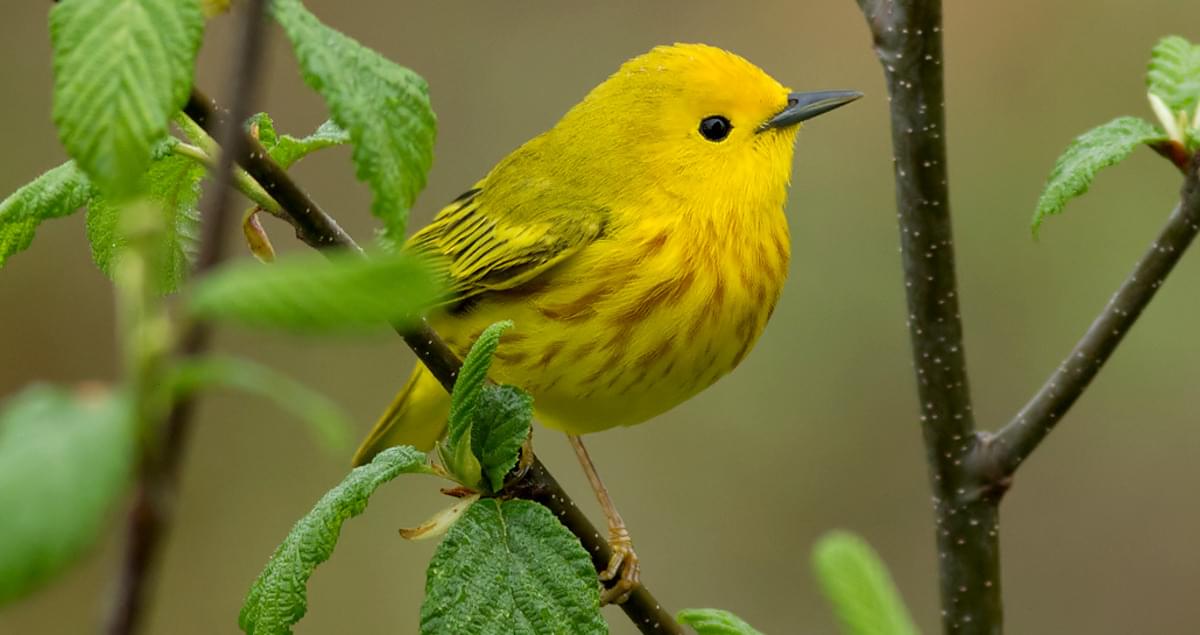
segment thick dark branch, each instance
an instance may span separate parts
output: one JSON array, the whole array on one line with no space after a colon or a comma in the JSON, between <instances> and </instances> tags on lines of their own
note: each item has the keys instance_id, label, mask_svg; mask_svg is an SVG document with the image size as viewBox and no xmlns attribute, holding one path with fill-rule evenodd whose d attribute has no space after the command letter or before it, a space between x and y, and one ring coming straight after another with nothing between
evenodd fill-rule
<instances>
[{"instance_id":1,"label":"thick dark branch","mask_svg":"<svg viewBox=\"0 0 1200 635\"><path fill-rule=\"evenodd\" d=\"M134 500L129 513L120 577L106 622L106 632L115 635L134 633L139 629L163 540L171 525L183 455L194 413L194 403L189 397L175 403L141 460ZM230 74L232 87L234 122L247 118L256 87L264 36L265 0L253 0L247 4L238 47ZM199 252L193 270L194 274L203 274L223 258L223 239L230 223L229 206L229 186L232 176L232 160L222 157L217 170L214 186L208 189L201 213L201 234ZM181 356L194 356L205 351L211 338L211 328L205 323L192 323L182 334L177 353ZM216 131L216 139L227 147L240 148L242 135L237 125L227 125Z\"/></svg>"},{"instance_id":2,"label":"thick dark branch","mask_svg":"<svg viewBox=\"0 0 1200 635\"><path fill-rule=\"evenodd\" d=\"M281 206L303 242L317 249L339 248L362 251L353 239L271 159L261 144L244 133L244 151L235 155L238 164L267 190ZM592 557L597 571L605 570L611 557L610 546L540 461L535 456L533 464L517 482L508 486L513 493L545 505L574 534ZM452 390L462 363L434 330L423 321L416 329L397 330L421 362L425 364L447 391ZM683 630L643 585L620 607L642 633L682 634ZM184 113L210 131L219 117L211 101L194 89Z\"/></svg>"},{"instance_id":3,"label":"thick dark branch","mask_svg":"<svg viewBox=\"0 0 1200 635\"><path fill-rule=\"evenodd\" d=\"M1160 288L1167 277L1200 230L1200 154L1196 154L1188 165L1179 203L1169 217L1166 224L1127 278L1073 349L1037 393L1004 428L984 441L979 448L979 468L986 474L1010 476L1044 439L1089 385Z\"/></svg>"},{"instance_id":4,"label":"thick dark branch","mask_svg":"<svg viewBox=\"0 0 1200 635\"><path fill-rule=\"evenodd\" d=\"M909 328L918 392L921 424L934 499L944 632L963 633L1001 633L1002 623L999 577L997 499L969 479L962 466L974 443L974 430L959 309L948 190L944 106L941 7L940 0L858 0L872 31L875 47L885 72L890 98L896 193Z\"/></svg>"}]
</instances>

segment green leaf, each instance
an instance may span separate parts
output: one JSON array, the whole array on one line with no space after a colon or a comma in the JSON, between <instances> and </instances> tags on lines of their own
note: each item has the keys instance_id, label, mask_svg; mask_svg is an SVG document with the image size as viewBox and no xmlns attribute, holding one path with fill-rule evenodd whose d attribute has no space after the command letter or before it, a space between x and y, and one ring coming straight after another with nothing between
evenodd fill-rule
<instances>
[{"instance_id":1,"label":"green leaf","mask_svg":"<svg viewBox=\"0 0 1200 635\"><path fill-rule=\"evenodd\" d=\"M1146 78L1147 86L1150 93L1159 96L1172 111L1183 111L1193 116L1200 98L1200 46L1194 45L1180 36L1169 36L1160 40L1152 50Z\"/></svg>"},{"instance_id":2,"label":"green leaf","mask_svg":"<svg viewBox=\"0 0 1200 635\"><path fill-rule=\"evenodd\" d=\"M452 392L448 423L447 441L453 446L470 427L472 411L476 408L491 365L493 356L498 347L501 334L513 326L512 320L505 320L491 325L482 332L467 354Z\"/></svg>"},{"instance_id":3,"label":"green leaf","mask_svg":"<svg viewBox=\"0 0 1200 635\"><path fill-rule=\"evenodd\" d=\"M307 609L306 584L315 568L330 557L345 521L362 513L371 495L381 485L403 473L431 473L424 454L409 446L396 446L385 450L376 456L372 462L354 469L339 485L325 494L309 513L299 520L275 552L251 588L239 616L239 625L247 635L256 634L292 633L291 627L303 617Z\"/></svg>"},{"instance_id":4,"label":"green leaf","mask_svg":"<svg viewBox=\"0 0 1200 635\"><path fill-rule=\"evenodd\" d=\"M164 257L156 273L156 284L161 292L170 293L176 290L186 278L197 254L199 243L199 223L198 202L200 194L200 183L206 173L205 167L190 159L179 155L168 155L153 162L142 179L141 189L156 203L163 216L163 241ZM94 261L105 274L112 277L117 257L126 245L121 219L125 205L100 194L89 204L87 216L87 233Z\"/></svg>"},{"instance_id":5,"label":"green leaf","mask_svg":"<svg viewBox=\"0 0 1200 635\"><path fill-rule=\"evenodd\" d=\"M306 83L324 97L336 123L348 132L354 147L352 156L358 178L367 183L373 194L372 213L383 221L385 237L394 243L402 242L409 209L426 183L436 134L436 120L430 105L427 84L419 75L390 61L343 34L323 24L297 0L275 0L272 4L273 13L291 41Z\"/></svg>"},{"instance_id":6,"label":"green leaf","mask_svg":"<svg viewBox=\"0 0 1200 635\"><path fill-rule=\"evenodd\" d=\"M918 632L883 563L867 543L855 535L845 532L831 532L818 541L814 551L814 564L819 583L830 602L846 635L914 635Z\"/></svg>"},{"instance_id":7,"label":"green leaf","mask_svg":"<svg viewBox=\"0 0 1200 635\"><path fill-rule=\"evenodd\" d=\"M690 626L700 635L763 635L758 631L729 611L707 608L709 609L689 609L681 610L675 618L681 623Z\"/></svg>"},{"instance_id":8,"label":"green leaf","mask_svg":"<svg viewBox=\"0 0 1200 635\"><path fill-rule=\"evenodd\" d=\"M278 138L277 144L270 148L269 154L279 165L285 168L289 167L308 154L321 149L350 142L350 137L348 133L331 121L326 121L311 135L299 139L285 134Z\"/></svg>"},{"instance_id":9,"label":"green leaf","mask_svg":"<svg viewBox=\"0 0 1200 635\"><path fill-rule=\"evenodd\" d=\"M598 586L590 558L577 539L544 507L532 501L485 499L473 504L449 531L427 568L426 596L421 609L421 634L506 635L513 633L607 633L607 626L600 615Z\"/></svg>"},{"instance_id":10,"label":"green leaf","mask_svg":"<svg viewBox=\"0 0 1200 635\"><path fill-rule=\"evenodd\" d=\"M73 392L57 387L36 385L7 400L0 411L0 510L0 543L4 556L0 558L0 605L19 597L50 580L86 551L99 536L112 504L122 495L129 479L134 458L135 438L127 402L120 397L97 390Z\"/></svg>"},{"instance_id":11,"label":"green leaf","mask_svg":"<svg viewBox=\"0 0 1200 635\"><path fill-rule=\"evenodd\" d=\"M4 265L9 256L28 248L33 238L36 228L44 220L66 216L73 213L88 201L94 192L91 183L71 160L44 173L33 181L21 187L0 203L0 268Z\"/></svg>"},{"instance_id":12,"label":"green leaf","mask_svg":"<svg viewBox=\"0 0 1200 635\"><path fill-rule=\"evenodd\" d=\"M1134 117L1120 117L1080 135L1057 160L1038 202L1031 227L1035 235L1045 218L1061 212L1069 200L1086 193L1099 169L1117 164L1128 156L1136 146L1165 140L1165 135L1148 122Z\"/></svg>"},{"instance_id":13,"label":"green leaf","mask_svg":"<svg viewBox=\"0 0 1200 635\"><path fill-rule=\"evenodd\" d=\"M185 359L177 364L172 380L173 388L177 398L189 395L198 390L218 386L233 388L264 397L309 425L315 439L326 448L339 453L347 448L353 421L337 404L320 393L273 369L245 359L223 356Z\"/></svg>"},{"instance_id":14,"label":"green leaf","mask_svg":"<svg viewBox=\"0 0 1200 635\"><path fill-rule=\"evenodd\" d=\"M199 2L174 0L62 0L50 10L50 31L53 48L54 84L53 119L67 152L103 191L121 197L131 192L150 163L153 144L167 134L169 118L183 105L191 87L194 63L204 27L204 17Z\"/></svg>"},{"instance_id":15,"label":"green leaf","mask_svg":"<svg viewBox=\"0 0 1200 635\"><path fill-rule=\"evenodd\" d=\"M521 447L529 435L533 416L532 397L515 386L503 385L484 387L473 413L470 441L474 454L478 457L484 475L492 492L497 492L502 489L506 476L517 463Z\"/></svg>"},{"instance_id":16,"label":"green leaf","mask_svg":"<svg viewBox=\"0 0 1200 635\"><path fill-rule=\"evenodd\" d=\"M434 277L419 259L408 254L386 254L371 258L345 253L327 259L311 254L281 258L271 265L248 261L228 265L199 281L191 298L190 309L199 317L234 321L253 326L282 328L299 331L321 331L375 327L388 323L401 325L415 319L442 297Z\"/></svg>"}]
</instances>

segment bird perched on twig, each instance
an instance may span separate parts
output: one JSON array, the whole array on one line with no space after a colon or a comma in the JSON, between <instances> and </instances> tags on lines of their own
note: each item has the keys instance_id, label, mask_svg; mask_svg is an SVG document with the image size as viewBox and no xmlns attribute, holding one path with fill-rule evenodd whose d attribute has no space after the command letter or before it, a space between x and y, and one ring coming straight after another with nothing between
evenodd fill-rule
<instances>
[{"instance_id":1,"label":"bird perched on twig","mask_svg":"<svg viewBox=\"0 0 1200 635\"><path fill-rule=\"evenodd\" d=\"M451 297L429 321L461 357L487 325L511 319L516 326L504 334L490 374L496 381L518 386L533 395L537 417L546 426L567 432L608 518L614 558L600 579L614 582L602 599L619 602L638 584L638 566L630 538L578 435L642 423L702 391L739 364L763 331L782 289L789 262L789 234L784 209L797 131L801 122L861 97L854 91L792 92L742 57L704 44L679 44L656 48L625 63L550 129L516 149L408 241L406 248L423 253L451 283ZM428 450L445 430L450 399L433 376L420 364L357 452L353 462L360 465L388 446L407 444Z\"/></svg>"}]
</instances>

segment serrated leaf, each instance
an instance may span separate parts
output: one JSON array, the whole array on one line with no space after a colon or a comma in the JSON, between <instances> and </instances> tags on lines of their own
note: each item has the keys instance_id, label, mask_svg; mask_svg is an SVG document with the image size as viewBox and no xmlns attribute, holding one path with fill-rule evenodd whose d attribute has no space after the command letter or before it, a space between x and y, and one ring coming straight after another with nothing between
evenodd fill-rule
<instances>
[{"instance_id":1,"label":"serrated leaf","mask_svg":"<svg viewBox=\"0 0 1200 635\"><path fill-rule=\"evenodd\" d=\"M198 390L219 387L233 388L264 397L307 424L315 439L324 447L340 454L347 446L353 421L337 404L325 396L290 377L271 368L246 359L224 356L209 356L178 361L171 378L172 388L177 398L191 394Z\"/></svg>"},{"instance_id":2,"label":"serrated leaf","mask_svg":"<svg viewBox=\"0 0 1200 635\"><path fill-rule=\"evenodd\" d=\"M153 143L166 135L169 119L183 104L191 87L194 63L204 27L204 15L199 2L192 0L62 0L50 10L50 29L53 48L54 84L53 119L66 151L104 192L121 197L133 191L150 162Z\"/></svg>"},{"instance_id":3,"label":"serrated leaf","mask_svg":"<svg viewBox=\"0 0 1200 635\"><path fill-rule=\"evenodd\" d=\"M309 332L369 328L389 324L402 325L418 317L441 298L440 286L424 264L414 256L401 253L364 258L351 254L338 254L329 259L309 254L281 258L271 265L245 261L225 266L197 283L189 303L191 311L199 317L232 321L251 326L270 327Z\"/></svg>"},{"instance_id":4,"label":"serrated leaf","mask_svg":"<svg viewBox=\"0 0 1200 635\"><path fill-rule=\"evenodd\" d=\"M513 633L565 633L576 634L607 633L607 626L600 615L598 586L590 558L577 539L545 507L530 501L485 499L473 504L449 531L428 566L425 599L421 609L421 634L506 635Z\"/></svg>"},{"instance_id":5,"label":"serrated leaf","mask_svg":"<svg viewBox=\"0 0 1200 635\"><path fill-rule=\"evenodd\" d=\"M286 134L279 137L277 142L269 151L270 156L281 166L285 168L289 167L310 153L325 148L350 142L350 137L348 133L331 121L325 121L313 134L299 139Z\"/></svg>"},{"instance_id":6,"label":"serrated leaf","mask_svg":"<svg viewBox=\"0 0 1200 635\"><path fill-rule=\"evenodd\" d=\"M162 246L164 255L156 275L156 284L162 293L170 293L176 290L186 278L198 251L199 239L199 214L197 206L200 194L200 183L207 171L204 166L186 157L175 155L169 155L152 163L141 181L140 188L156 203L163 216ZM88 205L87 222L87 234L97 266L111 278L118 255L126 244L121 225L121 218L125 205L100 194Z\"/></svg>"},{"instance_id":7,"label":"serrated leaf","mask_svg":"<svg viewBox=\"0 0 1200 635\"><path fill-rule=\"evenodd\" d=\"M1169 36L1160 40L1152 50L1146 78L1147 86L1150 93L1159 96L1172 111L1184 111L1190 115L1195 112L1200 96L1200 46L1194 45L1180 36Z\"/></svg>"},{"instance_id":8,"label":"serrated leaf","mask_svg":"<svg viewBox=\"0 0 1200 635\"><path fill-rule=\"evenodd\" d=\"M31 182L23 186L0 202L0 268L4 265L9 257L27 248L31 243L38 225L44 220L66 216L72 214L88 201L93 193L91 182L72 160L46 172Z\"/></svg>"},{"instance_id":9,"label":"serrated leaf","mask_svg":"<svg viewBox=\"0 0 1200 635\"><path fill-rule=\"evenodd\" d=\"M278 141L278 134L274 127L273 120L267 112L260 112L251 116L247 123L247 127L248 131L253 132L259 141L265 148L269 149L275 145Z\"/></svg>"},{"instance_id":10,"label":"serrated leaf","mask_svg":"<svg viewBox=\"0 0 1200 635\"><path fill-rule=\"evenodd\" d=\"M335 122L349 133L354 147L352 156L358 178L368 184L373 196L371 212L383 221L385 235L393 242L402 242L409 209L424 186L431 163L436 130L436 120L429 102L428 87L424 79L409 69L399 66L341 33L323 24L297 0L275 0L272 4L273 13L291 41L305 81L325 99Z\"/></svg>"},{"instance_id":11,"label":"serrated leaf","mask_svg":"<svg viewBox=\"0 0 1200 635\"><path fill-rule=\"evenodd\" d=\"M517 463L521 447L529 435L533 416L532 397L515 386L503 385L499 386L485 386L473 411L470 442L474 453L479 459L482 471L492 492L502 489L506 476Z\"/></svg>"},{"instance_id":12,"label":"serrated leaf","mask_svg":"<svg viewBox=\"0 0 1200 635\"><path fill-rule=\"evenodd\" d=\"M238 624L247 635L262 634L291 633L291 627L303 617L307 609L306 584L315 568L330 557L345 521L360 514L366 507L370 496L381 485L404 473L431 473L424 454L409 446L396 446L385 450L376 456L372 462L354 469L339 485L325 494L309 513L299 520L275 552L251 588L239 616Z\"/></svg>"},{"instance_id":13,"label":"serrated leaf","mask_svg":"<svg viewBox=\"0 0 1200 635\"><path fill-rule=\"evenodd\" d=\"M676 618L680 623L690 626L700 635L762 635L762 633L754 628L734 614L728 611L708 608L709 609L687 609L679 611Z\"/></svg>"},{"instance_id":14,"label":"serrated leaf","mask_svg":"<svg viewBox=\"0 0 1200 635\"><path fill-rule=\"evenodd\" d=\"M85 552L98 539L113 503L120 498L128 483L135 455L134 430L126 400L97 389L90 392L73 392L57 387L41 385L31 387L6 401L0 409L0 510L0 543L4 556L0 558L0 605L18 598L50 580Z\"/></svg>"},{"instance_id":15,"label":"serrated leaf","mask_svg":"<svg viewBox=\"0 0 1200 635\"><path fill-rule=\"evenodd\" d=\"M817 542L813 558L817 578L826 596L833 606L844 635L916 635L918 632L883 563L867 543L855 535L845 532L831 532Z\"/></svg>"},{"instance_id":16,"label":"serrated leaf","mask_svg":"<svg viewBox=\"0 0 1200 635\"><path fill-rule=\"evenodd\" d=\"M448 421L447 441L452 445L456 445L460 437L470 428L471 414L477 404L496 350L503 332L513 326L512 320L505 320L491 325L484 330L473 344L465 358L452 392Z\"/></svg>"},{"instance_id":17,"label":"serrated leaf","mask_svg":"<svg viewBox=\"0 0 1200 635\"><path fill-rule=\"evenodd\" d=\"M1032 229L1035 235L1045 218L1061 212L1069 200L1083 194L1087 191L1099 170L1118 163L1127 157L1136 146L1165 140L1165 135L1148 122L1135 117L1121 117L1093 129L1077 137L1056 162L1038 202L1032 223Z\"/></svg>"}]
</instances>

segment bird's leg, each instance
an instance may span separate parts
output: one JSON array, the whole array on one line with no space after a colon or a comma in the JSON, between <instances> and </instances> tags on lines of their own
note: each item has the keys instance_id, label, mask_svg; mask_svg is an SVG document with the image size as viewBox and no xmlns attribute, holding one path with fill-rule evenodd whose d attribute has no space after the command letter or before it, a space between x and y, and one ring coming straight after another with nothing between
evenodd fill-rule
<instances>
[{"instance_id":1,"label":"bird's leg","mask_svg":"<svg viewBox=\"0 0 1200 635\"><path fill-rule=\"evenodd\" d=\"M600 604L623 603L640 584L640 569L639 560L633 549L632 541L624 522L614 505L579 435L568 434L567 436L606 516L609 530L609 542L613 553L606 569L599 573L599 579L603 582L615 580L614 584L603 591Z\"/></svg>"}]
</instances>

